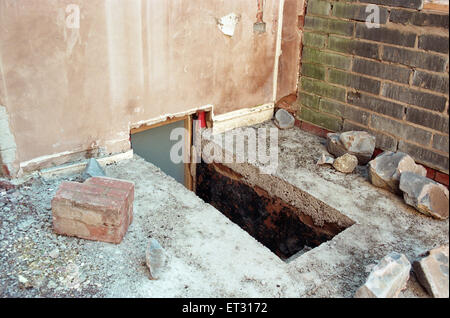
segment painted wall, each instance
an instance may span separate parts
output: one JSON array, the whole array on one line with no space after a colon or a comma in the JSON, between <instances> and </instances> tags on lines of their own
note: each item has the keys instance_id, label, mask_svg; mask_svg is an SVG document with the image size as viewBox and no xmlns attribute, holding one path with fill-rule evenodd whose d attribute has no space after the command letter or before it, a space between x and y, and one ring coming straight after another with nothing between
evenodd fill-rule
<instances>
[{"instance_id":1,"label":"painted wall","mask_svg":"<svg viewBox=\"0 0 450 318\"><path fill-rule=\"evenodd\" d=\"M6 108L10 132L14 137L16 153L14 162L9 165L9 170L17 171L20 164L25 171L41 165L55 164L73 159L74 153L112 153L129 149L129 131L131 126L165 114L177 113L209 104L214 105L214 114L221 114L242 108L251 107L273 102L273 82L279 0L265 0L264 10L265 34L253 33L253 25L256 21L257 1L226 0L40 0L0 0L0 104ZM240 17L233 37L225 36L217 27L217 19L233 12ZM74 12L66 9L70 3L80 7L80 28L70 28Z\"/></svg>"}]
</instances>

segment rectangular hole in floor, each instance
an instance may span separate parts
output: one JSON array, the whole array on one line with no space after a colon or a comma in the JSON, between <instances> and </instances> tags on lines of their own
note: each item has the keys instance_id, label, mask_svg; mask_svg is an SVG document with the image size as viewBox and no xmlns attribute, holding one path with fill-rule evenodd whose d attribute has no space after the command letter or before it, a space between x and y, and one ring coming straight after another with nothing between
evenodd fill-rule
<instances>
[{"instance_id":1,"label":"rectangular hole in floor","mask_svg":"<svg viewBox=\"0 0 450 318\"><path fill-rule=\"evenodd\" d=\"M217 209L283 260L287 260L294 255L316 247L334 237L347 228L331 223L326 223L320 227L315 225L311 217L303 213L297 208L285 202L280 198L271 196L264 190L258 187L251 187L240 179L243 177L219 163L207 164L203 162L197 166L196 187L196 194L205 201Z\"/></svg>"}]
</instances>

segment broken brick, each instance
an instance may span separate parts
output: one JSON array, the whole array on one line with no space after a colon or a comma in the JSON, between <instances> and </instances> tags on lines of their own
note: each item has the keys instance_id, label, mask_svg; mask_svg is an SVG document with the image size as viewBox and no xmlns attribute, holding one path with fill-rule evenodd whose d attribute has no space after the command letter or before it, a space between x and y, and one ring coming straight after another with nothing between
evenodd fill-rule
<instances>
[{"instance_id":1,"label":"broken brick","mask_svg":"<svg viewBox=\"0 0 450 318\"><path fill-rule=\"evenodd\" d=\"M115 179L96 177L87 180L85 183L67 182L62 183L52 201L53 224L55 232L62 235L73 236L85 239L108 242L117 244L121 242L128 228L132 221L132 217L134 194L134 184L130 182Z\"/></svg>"}]
</instances>

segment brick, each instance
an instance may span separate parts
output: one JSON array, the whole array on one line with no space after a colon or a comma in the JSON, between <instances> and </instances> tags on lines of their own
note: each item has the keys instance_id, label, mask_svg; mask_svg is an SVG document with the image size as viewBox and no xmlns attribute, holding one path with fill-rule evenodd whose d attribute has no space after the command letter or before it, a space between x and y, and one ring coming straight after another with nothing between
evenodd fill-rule
<instances>
[{"instance_id":1,"label":"brick","mask_svg":"<svg viewBox=\"0 0 450 318\"><path fill-rule=\"evenodd\" d=\"M336 36L331 36L330 34L328 46L328 49L339 52L360 56L375 59L379 59L379 45L377 44L365 42L358 40L344 38Z\"/></svg>"},{"instance_id":2,"label":"brick","mask_svg":"<svg viewBox=\"0 0 450 318\"><path fill-rule=\"evenodd\" d=\"M349 69L351 64L351 58L347 56L342 55L330 52L326 52L319 50L311 48L305 47L302 54L302 63L312 63L329 65L341 69Z\"/></svg>"},{"instance_id":3,"label":"brick","mask_svg":"<svg viewBox=\"0 0 450 318\"><path fill-rule=\"evenodd\" d=\"M436 175L434 179L435 181L440 183L448 187L449 185L449 176L450 175L439 172L436 172Z\"/></svg>"},{"instance_id":4,"label":"brick","mask_svg":"<svg viewBox=\"0 0 450 318\"><path fill-rule=\"evenodd\" d=\"M121 242L132 220L132 210L134 195L134 184L120 180L105 178L91 178L84 183L68 182L63 182L60 186L52 202L53 225L56 233L64 235L80 237L85 239L103 241L117 244Z\"/></svg>"},{"instance_id":5,"label":"brick","mask_svg":"<svg viewBox=\"0 0 450 318\"><path fill-rule=\"evenodd\" d=\"M401 31L397 29L391 29L386 27L374 28L369 28L363 23L358 23L356 27L356 37L359 38L373 41L386 43L393 44L406 47L414 47L416 39L416 34L409 32Z\"/></svg>"},{"instance_id":6,"label":"brick","mask_svg":"<svg viewBox=\"0 0 450 318\"><path fill-rule=\"evenodd\" d=\"M442 135L434 135L433 138L433 148L447 153L448 155L449 151L449 137L447 134L446 136Z\"/></svg>"},{"instance_id":7,"label":"brick","mask_svg":"<svg viewBox=\"0 0 450 318\"><path fill-rule=\"evenodd\" d=\"M352 22L345 21L326 18L323 18L311 16L306 16L304 28L319 31L326 33L337 34L351 36L353 33L354 27L354 23Z\"/></svg>"},{"instance_id":8,"label":"brick","mask_svg":"<svg viewBox=\"0 0 450 318\"><path fill-rule=\"evenodd\" d=\"M347 97L347 102L353 105L359 106L372 111L382 114L390 116L395 118L402 119L405 112L405 106L392 102L388 101L368 95L358 92L348 92Z\"/></svg>"},{"instance_id":9,"label":"brick","mask_svg":"<svg viewBox=\"0 0 450 318\"><path fill-rule=\"evenodd\" d=\"M333 131L340 131L342 127L342 119L323 113L314 111L305 107L302 107L300 115L301 119L314 124Z\"/></svg>"},{"instance_id":10,"label":"brick","mask_svg":"<svg viewBox=\"0 0 450 318\"><path fill-rule=\"evenodd\" d=\"M324 82L303 77L301 79L301 87L303 91L309 92L314 94L331 98L340 101L345 101L346 91L344 88L337 87Z\"/></svg>"},{"instance_id":11,"label":"brick","mask_svg":"<svg viewBox=\"0 0 450 318\"><path fill-rule=\"evenodd\" d=\"M448 57L445 57L429 53L422 52L400 48L388 46L384 46L382 59L386 61L429 70L437 72L444 72L447 66L448 61Z\"/></svg>"},{"instance_id":12,"label":"brick","mask_svg":"<svg viewBox=\"0 0 450 318\"><path fill-rule=\"evenodd\" d=\"M382 90L382 95L389 98L427 109L442 112L445 108L446 102L446 98L442 96L435 95L430 93L423 92L405 87L392 84L386 82Z\"/></svg>"},{"instance_id":13,"label":"brick","mask_svg":"<svg viewBox=\"0 0 450 318\"><path fill-rule=\"evenodd\" d=\"M106 193L107 196L112 197L121 201L126 201L126 205L128 209L129 224L131 224L133 219L133 213L134 191L134 184L131 182L112 178L104 177L93 177L88 179L83 183L86 184L95 186L99 186L109 189Z\"/></svg>"},{"instance_id":14,"label":"brick","mask_svg":"<svg viewBox=\"0 0 450 318\"><path fill-rule=\"evenodd\" d=\"M426 127L440 131L448 134L449 128L449 121L448 117L427 111L414 108L411 107L407 109L406 116L406 120L413 123Z\"/></svg>"},{"instance_id":15,"label":"brick","mask_svg":"<svg viewBox=\"0 0 450 318\"><path fill-rule=\"evenodd\" d=\"M328 1L314 0L316 1L308 1L307 8L307 14L311 14L328 16L331 9L331 3Z\"/></svg>"},{"instance_id":16,"label":"brick","mask_svg":"<svg viewBox=\"0 0 450 318\"><path fill-rule=\"evenodd\" d=\"M301 75L321 80L325 80L326 71L325 67L316 64L302 63L301 70Z\"/></svg>"},{"instance_id":17,"label":"brick","mask_svg":"<svg viewBox=\"0 0 450 318\"><path fill-rule=\"evenodd\" d=\"M367 18L372 11L366 12L367 5L357 5L346 3L338 2L333 3L332 15L341 18L349 19L359 21L366 21ZM380 18L379 23L382 24L386 24L388 15L388 10L383 7L379 7Z\"/></svg>"},{"instance_id":18,"label":"brick","mask_svg":"<svg viewBox=\"0 0 450 318\"><path fill-rule=\"evenodd\" d=\"M320 104L320 110L327 113L342 117L345 119L349 119L360 124L367 125L369 120L370 115L366 112L350 106L344 104L329 100L321 99Z\"/></svg>"},{"instance_id":19,"label":"brick","mask_svg":"<svg viewBox=\"0 0 450 318\"><path fill-rule=\"evenodd\" d=\"M389 6L396 7L401 7L413 9L422 9L423 7L423 0L372 0L360 0L360 2L365 3L369 3L373 4Z\"/></svg>"},{"instance_id":20,"label":"brick","mask_svg":"<svg viewBox=\"0 0 450 318\"><path fill-rule=\"evenodd\" d=\"M431 150L427 149L421 147L404 141L399 141L399 150L409 154L417 161L424 164L436 169L441 170L448 173L449 165L449 158L445 156L439 154Z\"/></svg>"},{"instance_id":21,"label":"brick","mask_svg":"<svg viewBox=\"0 0 450 318\"><path fill-rule=\"evenodd\" d=\"M353 74L332 69L329 69L329 81L332 83L338 84L350 87L356 89L375 94L379 94L381 85L380 81L375 80L365 77Z\"/></svg>"},{"instance_id":22,"label":"brick","mask_svg":"<svg viewBox=\"0 0 450 318\"><path fill-rule=\"evenodd\" d=\"M449 78L447 73L444 77L443 75L434 74L422 71L416 70L414 73L413 80L412 84L415 86L435 91L442 93L448 93L449 89Z\"/></svg>"},{"instance_id":23,"label":"brick","mask_svg":"<svg viewBox=\"0 0 450 318\"><path fill-rule=\"evenodd\" d=\"M423 49L429 51L433 51L441 53L449 53L449 37L435 35L429 34L425 34L420 36L419 37L418 48ZM447 17L447 22L448 20L448 15Z\"/></svg>"},{"instance_id":24,"label":"brick","mask_svg":"<svg viewBox=\"0 0 450 318\"><path fill-rule=\"evenodd\" d=\"M304 32L303 37L303 44L306 46L320 48L324 48L326 45L327 40L327 36L325 35L320 34L311 32Z\"/></svg>"},{"instance_id":25,"label":"brick","mask_svg":"<svg viewBox=\"0 0 450 318\"><path fill-rule=\"evenodd\" d=\"M371 118L371 122L370 126L375 129L393 135L398 136L404 139L412 140L423 145L427 145L430 143L432 135L431 133L425 130L397 121L387 118L383 117L373 114Z\"/></svg>"},{"instance_id":26,"label":"brick","mask_svg":"<svg viewBox=\"0 0 450 318\"><path fill-rule=\"evenodd\" d=\"M300 103L301 104L311 108L319 109L319 107L320 97L309 94L302 92L299 93L299 98L298 100Z\"/></svg>"},{"instance_id":27,"label":"brick","mask_svg":"<svg viewBox=\"0 0 450 318\"><path fill-rule=\"evenodd\" d=\"M428 13L423 12L400 10L402 9L392 9L389 20L394 23L415 25L418 26L426 26L443 28L448 29L449 25L448 15Z\"/></svg>"},{"instance_id":28,"label":"brick","mask_svg":"<svg viewBox=\"0 0 450 318\"><path fill-rule=\"evenodd\" d=\"M352 70L358 73L368 75L379 78L386 79L406 84L409 83L409 78L412 70L402 67L390 64L386 64L376 61L371 61L363 59L355 58L353 62Z\"/></svg>"},{"instance_id":29,"label":"brick","mask_svg":"<svg viewBox=\"0 0 450 318\"><path fill-rule=\"evenodd\" d=\"M299 124L300 129L321 137L324 138L326 138L327 134L331 132L331 131L328 130L320 127L316 125L303 121Z\"/></svg>"}]
</instances>

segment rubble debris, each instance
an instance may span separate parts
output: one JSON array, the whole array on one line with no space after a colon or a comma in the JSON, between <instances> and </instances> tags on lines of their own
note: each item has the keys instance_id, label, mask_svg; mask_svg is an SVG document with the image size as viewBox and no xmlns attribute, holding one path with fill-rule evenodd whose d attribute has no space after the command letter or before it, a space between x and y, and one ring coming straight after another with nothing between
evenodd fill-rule
<instances>
[{"instance_id":1,"label":"rubble debris","mask_svg":"<svg viewBox=\"0 0 450 318\"><path fill-rule=\"evenodd\" d=\"M375 266L369 276L365 284L357 290L354 296L356 298L391 298L398 297L399 293L405 288L410 274L411 265L410 263L404 254L400 254L396 252L392 252L381 260L380 263Z\"/></svg>"},{"instance_id":2,"label":"rubble debris","mask_svg":"<svg viewBox=\"0 0 450 318\"><path fill-rule=\"evenodd\" d=\"M403 172L412 172L425 177L427 172L424 167L415 163L414 159L405 153L401 152L396 152L396 153L388 151L381 154L373 160L369 162L369 179L374 186L386 189L394 193L401 194L399 187L400 177Z\"/></svg>"},{"instance_id":3,"label":"rubble debris","mask_svg":"<svg viewBox=\"0 0 450 318\"><path fill-rule=\"evenodd\" d=\"M146 264L149 269L150 273L150 280L158 280L165 267L167 259L165 250L163 248L156 239L152 238L150 241L146 250Z\"/></svg>"},{"instance_id":4,"label":"rubble debris","mask_svg":"<svg viewBox=\"0 0 450 318\"><path fill-rule=\"evenodd\" d=\"M449 218L449 192L446 187L426 177L410 172L404 172L400 178L400 190L404 192L404 199L407 204L414 207L421 213L443 220Z\"/></svg>"},{"instance_id":5,"label":"rubble debris","mask_svg":"<svg viewBox=\"0 0 450 318\"><path fill-rule=\"evenodd\" d=\"M89 159L83 175L84 178L87 179L91 177L101 177L106 176L105 172L96 159L92 158L90 159Z\"/></svg>"},{"instance_id":6,"label":"rubble debris","mask_svg":"<svg viewBox=\"0 0 450 318\"><path fill-rule=\"evenodd\" d=\"M134 192L134 183L116 179L97 177L88 180L84 183L70 182L62 182L55 196L52 200L53 227L55 232L62 235L73 236L85 239L101 241L119 244L122 240L132 220Z\"/></svg>"},{"instance_id":7,"label":"rubble debris","mask_svg":"<svg viewBox=\"0 0 450 318\"><path fill-rule=\"evenodd\" d=\"M425 257L413 263L413 268L418 280L431 296L435 298L449 298L449 245L445 245L427 252Z\"/></svg>"},{"instance_id":8,"label":"rubble debris","mask_svg":"<svg viewBox=\"0 0 450 318\"><path fill-rule=\"evenodd\" d=\"M280 109L276 112L275 117L275 123L278 128L282 129L286 129L293 128L295 123L295 119L289 112L284 109Z\"/></svg>"},{"instance_id":9,"label":"rubble debris","mask_svg":"<svg viewBox=\"0 0 450 318\"><path fill-rule=\"evenodd\" d=\"M322 154L322 155L319 159L316 164L319 165L324 165L326 164L333 165L333 164L335 160L333 157L329 156L325 155L327 154Z\"/></svg>"},{"instance_id":10,"label":"rubble debris","mask_svg":"<svg viewBox=\"0 0 450 318\"><path fill-rule=\"evenodd\" d=\"M58 250L57 248L49 252L49 256L54 259L58 257L59 255L59 248Z\"/></svg>"},{"instance_id":11,"label":"rubble debris","mask_svg":"<svg viewBox=\"0 0 450 318\"><path fill-rule=\"evenodd\" d=\"M19 287L23 289L29 289L33 287L31 283L30 283L28 279L21 275L18 275Z\"/></svg>"},{"instance_id":12,"label":"rubble debris","mask_svg":"<svg viewBox=\"0 0 450 318\"><path fill-rule=\"evenodd\" d=\"M358 164L358 160L356 156L348 154L346 154L334 160L333 166L337 171L348 174L353 172L357 166Z\"/></svg>"},{"instance_id":13,"label":"rubble debris","mask_svg":"<svg viewBox=\"0 0 450 318\"><path fill-rule=\"evenodd\" d=\"M356 156L360 165L365 165L371 160L375 147L376 138L370 134L364 131L350 131L342 133L331 133L327 134L327 143L326 143L328 152L329 152L337 157L340 157L347 153Z\"/></svg>"}]
</instances>

